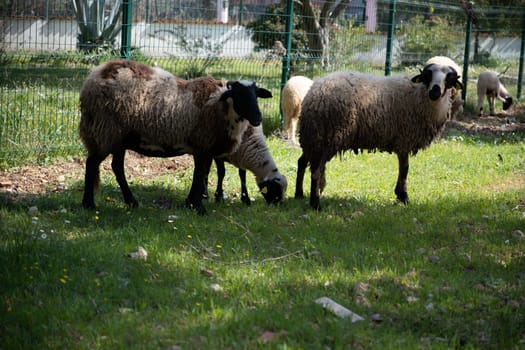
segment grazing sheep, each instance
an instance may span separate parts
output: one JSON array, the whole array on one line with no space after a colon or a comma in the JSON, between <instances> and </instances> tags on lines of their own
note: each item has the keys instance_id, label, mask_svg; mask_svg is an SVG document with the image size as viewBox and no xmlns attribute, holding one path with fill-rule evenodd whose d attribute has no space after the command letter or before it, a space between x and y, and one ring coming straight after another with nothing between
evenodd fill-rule
<instances>
[{"instance_id":1,"label":"grazing sheep","mask_svg":"<svg viewBox=\"0 0 525 350\"><path fill-rule=\"evenodd\" d=\"M463 110L464 102L462 95L461 89L457 89L453 86L450 90L450 94L452 103L450 119L455 119L462 114ZM437 64L449 66L457 72L458 76L462 75L462 71L458 64L450 58L445 56L435 56L426 61L425 65L433 64ZM459 81L464 84L463 76Z\"/></svg>"},{"instance_id":2,"label":"grazing sheep","mask_svg":"<svg viewBox=\"0 0 525 350\"><path fill-rule=\"evenodd\" d=\"M304 97L310 88L313 82L312 80L304 76L294 76L288 80L284 86L282 91L281 104L284 121L284 128L287 134L287 138L293 142L291 143L297 144L296 133L298 123L301 110L301 104Z\"/></svg>"},{"instance_id":3,"label":"grazing sheep","mask_svg":"<svg viewBox=\"0 0 525 350\"><path fill-rule=\"evenodd\" d=\"M303 100L300 127L300 142L303 152L298 162L295 198L303 198L303 182L306 166L310 164L311 182L310 205L315 209L320 210L319 196L326 184L325 173L326 163L335 155L350 149L357 153L362 150L394 152L398 155L399 171L395 192L398 200L404 203L408 203L406 180L409 168L409 156L428 146L443 128L450 116L451 102L450 91L453 86L457 89L463 88L457 72L448 66L429 64L415 77L399 76L382 77L374 75L350 72L336 72L316 80Z\"/></svg>"},{"instance_id":4,"label":"grazing sheep","mask_svg":"<svg viewBox=\"0 0 525 350\"><path fill-rule=\"evenodd\" d=\"M495 98L503 102L503 110L507 110L512 104L513 100L511 96L503 85L500 81L496 72L490 71L486 71L481 73L480 73L477 84L477 88L478 100L477 110L479 110L479 116L483 115L482 114L484 98L486 95L489 104L490 114L491 116L495 115L494 108L495 102Z\"/></svg>"},{"instance_id":5,"label":"grazing sheep","mask_svg":"<svg viewBox=\"0 0 525 350\"><path fill-rule=\"evenodd\" d=\"M241 182L241 201L247 205L251 204L246 185L246 170L250 170L255 176L257 184L265 200L270 204L277 204L283 200L287 189L287 180L285 176L279 172L277 167L270 153L263 134L262 125L255 127L249 126L244 134L240 145L236 151L226 156L215 159L218 175L218 181L215 196L216 200L220 201L224 198L223 187L223 182L225 175L225 161L230 163L239 168L239 175Z\"/></svg>"},{"instance_id":6,"label":"grazing sheep","mask_svg":"<svg viewBox=\"0 0 525 350\"><path fill-rule=\"evenodd\" d=\"M141 63L121 60L107 62L95 68L89 75L83 85L80 96L81 119L79 129L80 136L87 150L84 194L82 203L85 208L95 208L94 191L99 182L99 164L112 153L112 168L126 203L135 208L138 204L128 185L124 172L124 157L127 148L147 156L168 157L191 153L194 159L193 182L186 203L201 214L206 212L202 204L202 196L205 190L205 183L213 158L230 153L236 150L248 125L260 125L262 118L257 102L257 97L268 98L272 94L267 90L258 88L254 82L241 81L227 82L209 77L190 80L182 80L159 68L152 68Z\"/></svg>"}]
</instances>

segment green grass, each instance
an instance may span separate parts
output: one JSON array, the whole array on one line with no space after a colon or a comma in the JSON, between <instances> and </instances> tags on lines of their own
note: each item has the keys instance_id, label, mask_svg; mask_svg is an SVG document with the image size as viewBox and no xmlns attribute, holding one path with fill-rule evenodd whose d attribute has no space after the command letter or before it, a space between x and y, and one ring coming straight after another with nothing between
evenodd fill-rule
<instances>
[{"instance_id":1,"label":"green grass","mask_svg":"<svg viewBox=\"0 0 525 350\"><path fill-rule=\"evenodd\" d=\"M525 348L525 239L514 231L525 231L525 145L522 140L484 140L461 137L444 138L411 159L408 188L411 202L407 207L395 202L393 190L397 174L396 156L382 153L345 154L327 164L327 187L321 198L322 212L311 211L306 200L293 200L296 164L300 151L271 136L268 142L281 171L289 178L288 200L278 207L266 205L250 176L248 186L255 201L250 208L240 203L237 172L229 166L225 188L232 198L225 203L206 202L209 215L202 218L183 206L191 181L191 171L178 172L176 185L172 174L135 181L131 186L141 206L131 211L124 204L112 174L104 171L101 190L97 195L98 212L81 209L82 179L69 184L67 191L42 195L30 194L15 202L0 193L0 349L81 348L167 349L177 345L184 349L370 349ZM322 309L314 300L325 295L364 317L365 321L353 324ZM141 245L149 253L147 261L130 259L127 255ZM356 283L366 283L371 288L361 296L353 291ZM27 214L31 205L39 208L36 218ZM373 314L380 314L381 323L370 320ZM211 175L211 194L217 177ZM308 196L309 172L304 185Z\"/></svg>"}]
</instances>

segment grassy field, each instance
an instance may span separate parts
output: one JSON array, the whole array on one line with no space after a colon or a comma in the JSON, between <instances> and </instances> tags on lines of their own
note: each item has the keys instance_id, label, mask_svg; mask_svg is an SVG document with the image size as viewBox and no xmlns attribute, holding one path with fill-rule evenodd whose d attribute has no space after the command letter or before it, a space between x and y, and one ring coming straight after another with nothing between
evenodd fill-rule
<instances>
[{"instance_id":1,"label":"grassy field","mask_svg":"<svg viewBox=\"0 0 525 350\"><path fill-rule=\"evenodd\" d=\"M407 207L395 202L393 191L397 174L396 156L382 153L345 154L327 164L327 187L321 198L322 212L311 211L306 200L293 200L296 165L300 150L272 136L268 144L281 171L289 178L288 199L280 206L266 206L250 175L249 184L254 203L249 208L240 203L237 172L229 167L226 187L231 199L224 203L206 202L209 216L201 217L183 206L191 181L191 169L155 177L135 178L131 186L141 207L130 211L124 204L112 174L104 171L101 192L97 196L98 211L85 211L80 206L83 182L80 177L67 184L67 190L11 200L4 192L0 194L0 349L76 348L83 349L444 349L454 348L525 349L525 145L522 140L482 139L458 136L442 139L411 159L408 188L411 202ZM364 321L352 323L325 310L314 301L325 295L363 317ZM129 258L140 245L148 252L147 260ZM217 178L212 175L210 193ZM305 187L308 196L308 172ZM34 205L39 212L29 212Z\"/></svg>"}]
</instances>

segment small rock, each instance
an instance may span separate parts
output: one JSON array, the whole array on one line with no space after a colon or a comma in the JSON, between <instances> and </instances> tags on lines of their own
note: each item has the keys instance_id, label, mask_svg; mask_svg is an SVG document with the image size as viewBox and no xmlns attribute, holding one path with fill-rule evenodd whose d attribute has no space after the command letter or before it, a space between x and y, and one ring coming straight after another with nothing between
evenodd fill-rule
<instances>
[{"instance_id":1,"label":"small rock","mask_svg":"<svg viewBox=\"0 0 525 350\"><path fill-rule=\"evenodd\" d=\"M430 255L432 256L428 256L430 257L428 258L430 262L434 263L438 263L440 260L439 256L435 255Z\"/></svg>"},{"instance_id":2,"label":"small rock","mask_svg":"<svg viewBox=\"0 0 525 350\"><path fill-rule=\"evenodd\" d=\"M11 181L7 180L3 180L1 181L0 182L0 187L10 187L14 184Z\"/></svg>"},{"instance_id":3,"label":"small rock","mask_svg":"<svg viewBox=\"0 0 525 350\"><path fill-rule=\"evenodd\" d=\"M129 257L133 259L147 260L148 253L147 252L143 247L139 246L137 250L137 251L129 253L128 256Z\"/></svg>"},{"instance_id":4,"label":"small rock","mask_svg":"<svg viewBox=\"0 0 525 350\"><path fill-rule=\"evenodd\" d=\"M412 303L417 302L419 299L418 298L413 296L409 296L408 298L407 296L407 302Z\"/></svg>"},{"instance_id":5,"label":"small rock","mask_svg":"<svg viewBox=\"0 0 525 350\"><path fill-rule=\"evenodd\" d=\"M122 307L118 309L121 314L125 314L134 312L134 310L130 308L129 308Z\"/></svg>"},{"instance_id":6,"label":"small rock","mask_svg":"<svg viewBox=\"0 0 525 350\"><path fill-rule=\"evenodd\" d=\"M37 206L31 206L28 210L28 215L29 215L33 217L37 215L38 215L39 211Z\"/></svg>"},{"instance_id":7,"label":"small rock","mask_svg":"<svg viewBox=\"0 0 525 350\"><path fill-rule=\"evenodd\" d=\"M426 253L426 249L422 247L420 248L419 248L415 251L419 254L423 254Z\"/></svg>"},{"instance_id":8,"label":"small rock","mask_svg":"<svg viewBox=\"0 0 525 350\"><path fill-rule=\"evenodd\" d=\"M201 268L200 273L205 276L210 277L214 276L214 272L210 270L206 269L202 269Z\"/></svg>"},{"instance_id":9,"label":"small rock","mask_svg":"<svg viewBox=\"0 0 525 350\"><path fill-rule=\"evenodd\" d=\"M378 313L375 313L371 315L370 318L373 322L379 323L383 321L382 315Z\"/></svg>"},{"instance_id":10,"label":"small rock","mask_svg":"<svg viewBox=\"0 0 525 350\"><path fill-rule=\"evenodd\" d=\"M517 230L512 231L512 235L514 238L523 239L525 236L525 235L522 230L517 229Z\"/></svg>"},{"instance_id":11,"label":"small rock","mask_svg":"<svg viewBox=\"0 0 525 350\"><path fill-rule=\"evenodd\" d=\"M216 292L220 292L223 291L223 287L218 284L215 283L210 285L210 289L211 289Z\"/></svg>"}]
</instances>

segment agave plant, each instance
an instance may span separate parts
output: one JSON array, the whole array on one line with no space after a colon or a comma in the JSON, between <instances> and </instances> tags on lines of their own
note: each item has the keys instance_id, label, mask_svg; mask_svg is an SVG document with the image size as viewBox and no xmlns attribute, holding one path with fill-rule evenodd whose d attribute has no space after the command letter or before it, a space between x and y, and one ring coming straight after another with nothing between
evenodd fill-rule
<instances>
[{"instance_id":1,"label":"agave plant","mask_svg":"<svg viewBox=\"0 0 525 350\"><path fill-rule=\"evenodd\" d=\"M113 48L115 40L121 29L121 25L118 23L122 10L122 0L116 0L111 1L101 0L72 0L73 5L76 15L80 32L78 36L78 48L82 50L91 52L101 48L104 49Z\"/></svg>"}]
</instances>

